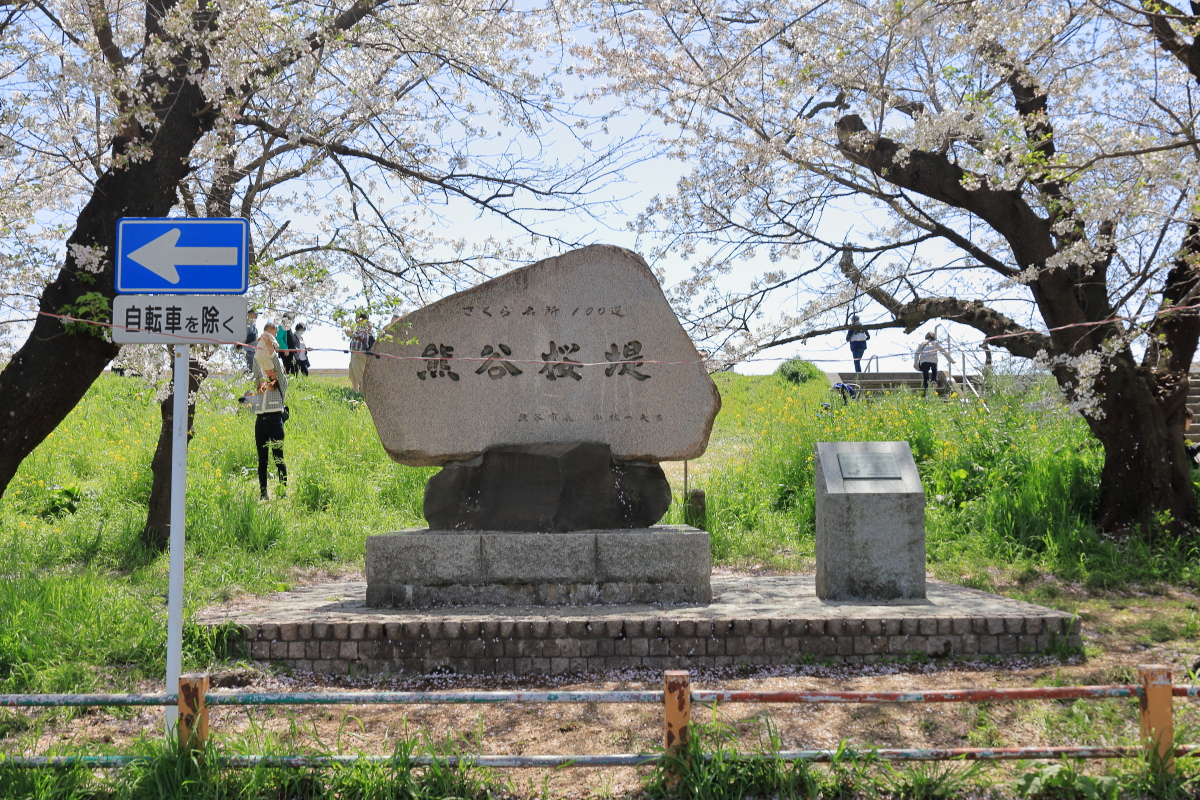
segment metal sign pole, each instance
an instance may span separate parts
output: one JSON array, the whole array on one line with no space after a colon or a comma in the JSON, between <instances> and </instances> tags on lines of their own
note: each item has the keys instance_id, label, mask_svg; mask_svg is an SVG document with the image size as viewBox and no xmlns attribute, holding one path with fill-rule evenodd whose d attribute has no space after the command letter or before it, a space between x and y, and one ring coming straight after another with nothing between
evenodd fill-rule
<instances>
[{"instance_id":1,"label":"metal sign pole","mask_svg":"<svg viewBox=\"0 0 1200 800\"><path fill-rule=\"evenodd\" d=\"M177 343L174 347L173 372L173 419L170 514L168 615L166 666L166 693L177 693L181 669L184 562L185 504L186 489L187 417L189 394L189 373L190 345ZM167 736L174 735L178 716L178 707L168 705L164 711Z\"/></svg>"},{"instance_id":2,"label":"metal sign pole","mask_svg":"<svg viewBox=\"0 0 1200 800\"><path fill-rule=\"evenodd\" d=\"M241 218L121 218L117 224L114 287L119 296L113 303L113 342L124 344L173 344L173 385L174 389L170 505L168 617L166 665L166 693L178 693L182 654L187 425L188 421L190 343L227 341L233 333L241 340L241 319L245 317L249 258L249 222ZM176 731L178 708L167 706L165 720L168 736Z\"/></svg>"}]
</instances>

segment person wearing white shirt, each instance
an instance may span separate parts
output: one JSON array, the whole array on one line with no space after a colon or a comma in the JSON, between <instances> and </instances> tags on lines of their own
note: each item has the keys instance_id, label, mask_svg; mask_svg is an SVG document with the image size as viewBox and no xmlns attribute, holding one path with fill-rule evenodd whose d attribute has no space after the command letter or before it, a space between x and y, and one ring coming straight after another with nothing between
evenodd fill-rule
<instances>
[{"instance_id":1,"label":"person wearing white shirt","mask_svg":"<svg viewBox=\"0 0 1200 800\"><path fill-rule=\"evenodd\" d=\"M937 377L937 354L940 352L950 358L949 353L937 340L933 331L926 334L925 339L916 350L914 359L923 376L923 395L927 395L927 389L931 381L936 385Z\"/></svg>"},{"instance_id":2,"label":"person wearing white shirt","mask_svg":"<svg viewBox=\"0 0 1200 800\"><path fill-rule=\"evenodd\" d=\"M253 365L253 377L257 392L253 404L255 412L255 442L258 459L258 476L261 500L269 500L267 484L270 461L274 461L278 474L281 494L286 489L287 475L283 449L284 438L285 402L288 386L286 374L277 351L277 325L268 321L258 342ZM269 404L268 399L276 401L275 405Z\"/></svg>"}]
</instances>

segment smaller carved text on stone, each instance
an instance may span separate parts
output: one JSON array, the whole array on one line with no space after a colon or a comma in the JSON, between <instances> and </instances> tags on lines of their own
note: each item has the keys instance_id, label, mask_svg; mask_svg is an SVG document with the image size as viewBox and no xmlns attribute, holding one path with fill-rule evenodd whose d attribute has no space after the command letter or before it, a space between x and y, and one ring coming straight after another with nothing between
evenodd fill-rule
<instances>
[{"instance_id":1,"label":"smaller carved text on stone","mask_svg":"<svg viewBox=\"0 0 1200 800\"><path fill-rule=\"evenodd\" d=\"M864 479L868 480L889 479L900 479L901 475L895 455L891 453L838 453L838 460L841 474L844 479Z\"/></svg>"}]
</instances>

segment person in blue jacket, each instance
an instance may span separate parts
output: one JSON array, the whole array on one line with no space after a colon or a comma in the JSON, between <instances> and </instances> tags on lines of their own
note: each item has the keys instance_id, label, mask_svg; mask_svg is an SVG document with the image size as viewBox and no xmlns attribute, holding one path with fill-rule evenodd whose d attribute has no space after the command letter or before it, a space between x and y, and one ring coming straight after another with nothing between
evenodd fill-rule
<instances>
[{"instance_id":1,"label":"person in blue jacket","mask_svg":"<svg viewBox=\"0 0 1200 800\"><path fill-rule=\"evenodd\" d=\"M860 326L860 317L856 314L851 317L851 327L847 330L846 341L850 343L855 373L861 372L861 359L865 352L870 335L867 331Z\"/></svg>"}]
</instances>

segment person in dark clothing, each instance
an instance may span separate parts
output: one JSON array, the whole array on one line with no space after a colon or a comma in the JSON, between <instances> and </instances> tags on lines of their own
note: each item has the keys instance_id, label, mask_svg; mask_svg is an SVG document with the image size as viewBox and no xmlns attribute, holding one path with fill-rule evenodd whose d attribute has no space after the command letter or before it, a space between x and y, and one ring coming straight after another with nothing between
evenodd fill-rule
<instances>
[{"instance_id":1,"label":"person in dark clothing","mask_svg":"<svg viewBox=\"0 0 1200 800\"><path fill-rule=\"evenodd\" d=\"M937 341L934 332L928 332L916 351L914 357L915 364L922 373L923 379L923 395L927 394L928 387L932 382L937 387L937 357L940 352L950 360L949 352Z\"/></svg>"},{"instance_id":2,"label":"person in dark clothing","mask_svg":"<svg viewBox=\"0 0 1200 800\"><path fill-rule=\"evenodd\" d=\"M287 475L283 447L284 437L284 400L286 396L288 381L277 351L276 326L269 322L264 328L264 334L260 337L253 365L254 379L257 391L253 399L256 417L255 426L255 441L258 459L258 476L261 500L269 500L267 484L269 461L273 458L277 468L281 491L286 487Z\"/></svg>"},{"instance_id":3,"label":"person in dark clothing","mask_svg":"<svg viewBox=\"0 0 1200 800\"><path fill-rule=\"evenodd\" d=\"M254 346L258 338L258 332L256 322L258 315L256 309L250 308L247 314L247 330L243 348L245 356L247 373L253 374L253 364L255 352Z\"/></svg>"},{"instance_id":4,"label":"person in dark clothing","mask_svg":"<svg viewBox=\"0 0 1200 800\"><path fill-rule=\"evenodd\" d=\"M868 331L860 327L860 317L856 314L851 317L851 327L847 330L846 341L850 343L855 373L861 372L861 359L865 352L870 335Z\"/></svg>"},{"instance_id":5,"label":"person in dark clothing","mask_svg":"<svg viewBox=\"0 0 1200 800\"><path fill-rule=\"evenodd\" d=\"M294 352L293 356L294 362L299 372L305 376L309 376L309 364L308 351L303 339L307 327L302 323L298 323L292 331Z\"/></svg>"}]
</instances>

